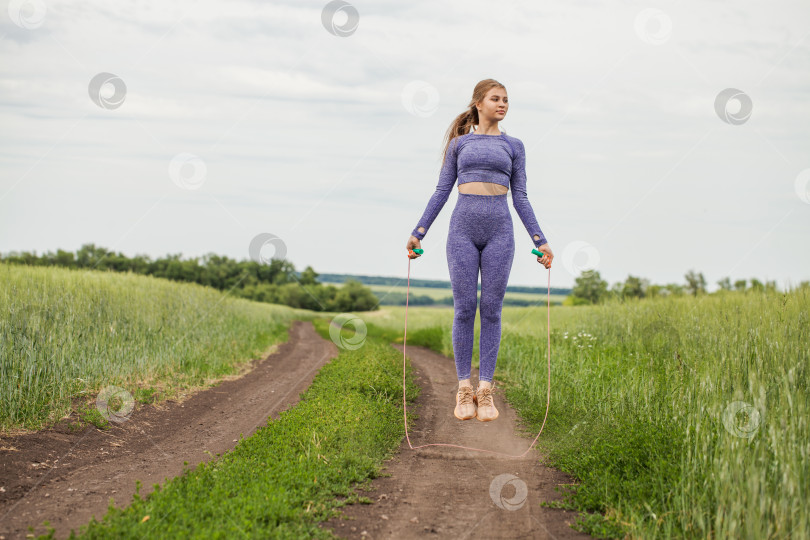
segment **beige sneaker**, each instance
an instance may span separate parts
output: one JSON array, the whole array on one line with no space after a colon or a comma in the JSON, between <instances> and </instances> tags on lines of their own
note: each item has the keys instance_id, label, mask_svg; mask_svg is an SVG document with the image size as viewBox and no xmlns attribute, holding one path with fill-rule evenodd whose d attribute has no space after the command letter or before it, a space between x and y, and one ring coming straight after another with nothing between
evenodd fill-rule
<instances>
[{"instance_id":1,"label":"beige sneaker","mask_svg":"<svg viewBox=\"0 0 810 540\"><path fill-rule=\"evenodd\" d=\"M492 395L492 387L479 387L473 399L477 407L476 412L476 417L481 421L491 421L495 419L499 416L499 411L495 408Z\"/></svg>"},{"instance_id":2,"label":"beige sneaker","mask_svg":"<svg viewBox=\"0 0 810 540\"><path fill-rule=\"evenodd\" d=\"M464 386L460 386L456 396L456 406L454 412L455 417L462 420L470 419L476 417L476 410L474 400L474 395L472 387Z\"/></svg>"}]
</instances>

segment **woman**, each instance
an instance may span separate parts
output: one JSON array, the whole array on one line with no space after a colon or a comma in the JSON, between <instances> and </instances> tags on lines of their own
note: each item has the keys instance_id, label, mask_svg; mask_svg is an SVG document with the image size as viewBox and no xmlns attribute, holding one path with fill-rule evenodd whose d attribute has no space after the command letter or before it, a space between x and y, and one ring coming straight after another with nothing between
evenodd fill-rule
<instances>
[{"instance_id":1,"label":"woman","mask_svg":"<svg viewBox=\"0 0 810 540\"><path fill-rule=\"evenodd\" d=\"M451 216L446 250L454 301L453 346L459 384L454 414L460 421L475 417L482 421L495 420L499 414L492 400L492 383L500 341L502 305L515 252L513 225L505 195L511 185L513 205L538 250L546 254L537 261L550 269L553 254L537 222L526 193L525 148L521 140L499 130L498 123L508 111L508 99L505 87L494 79L485 79L476 84L468 109L454 120L447 132L443 163L437 188L407 243L406 249L420 248L422 239L447 200L454 184L458 180L459 198ZM470 379L479 269L481 274L481 318L479 383L474 395ZM421 256L414 252L412 259Z\"/></svg>"}]
</instances>

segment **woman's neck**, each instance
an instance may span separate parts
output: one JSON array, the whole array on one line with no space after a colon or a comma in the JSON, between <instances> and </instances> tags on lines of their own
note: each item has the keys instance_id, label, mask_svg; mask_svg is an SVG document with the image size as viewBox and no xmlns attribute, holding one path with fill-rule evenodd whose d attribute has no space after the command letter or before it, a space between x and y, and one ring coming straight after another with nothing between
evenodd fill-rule
<instances>
[{"instance_id":1,"label":"woman's neck","mask_svg":"<svg viewBox=\"0 0 810 540\"><path fill-rule=\"evenodd\" d=\"M475 134L482 135L499 135L502 133L499 129L497 124L490 124L485 126L479 124L478 129L475 129L475 126L473 126Z\"/></svg>"}]
</instances>

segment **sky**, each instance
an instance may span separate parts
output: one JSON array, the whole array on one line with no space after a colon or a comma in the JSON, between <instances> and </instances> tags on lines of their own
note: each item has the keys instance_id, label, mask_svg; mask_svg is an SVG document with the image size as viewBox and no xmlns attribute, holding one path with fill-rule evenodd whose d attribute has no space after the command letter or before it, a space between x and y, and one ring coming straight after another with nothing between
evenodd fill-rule
<instances>
[{"instance_id":1,"label":"sky","mask_svg":"<svg viewBox=\"0 0 810 540\"><path fill-rule=\"evenodd\" d=\"M423 240L424 256L409 262L404 246L438 183L443 137L452 120L465 110L478 80L493 78L505 86L511 107L498 128L525 143L528 198L555 257L549 274L531 253L533 242L509 200L517 246L508 284L570 288L583 270L594 269L611 284L633 275L659 284L684 282L687 271L702 272L711 292L720 278L774 280L780 289L810 279L810 132L810 5L805 1L743 2L690 1L448 2L297 2L202 2L6 2L0 16L0 252L74 250L89 242L129 255L197 257L211 252L241 260L285 256L299 270L449 280L445 247L450 217L458 196L456 187Z\"/></svg>"}]
</instances>

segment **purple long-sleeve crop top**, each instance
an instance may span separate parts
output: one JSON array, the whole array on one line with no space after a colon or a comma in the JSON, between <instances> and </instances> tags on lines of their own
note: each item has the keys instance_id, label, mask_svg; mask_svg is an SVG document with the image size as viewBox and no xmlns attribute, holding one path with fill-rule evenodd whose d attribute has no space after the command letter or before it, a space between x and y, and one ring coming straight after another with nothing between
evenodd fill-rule
<instances>
[{"instance_id":1,"label":"purple long-sleeve crop top","mask_svg":"<svg viewBox=\"0 0 810 540\"><path fill-rule=\"evenodd\" d=\"M503 130L500 135L484 135L471 132L451 139L447 151L446 158L441 170L437 187L417 225L411 234L421 240L445 204L456 181L460 184L476 181L490 182L511 187L513 204L536 248L548 242L538 224L526 193L525 148L521 139L507 135ZM424 233L419 231L420 226L425 229ZM536 234L540 240L533 240Z\"/></svg>"}]
</instances>

